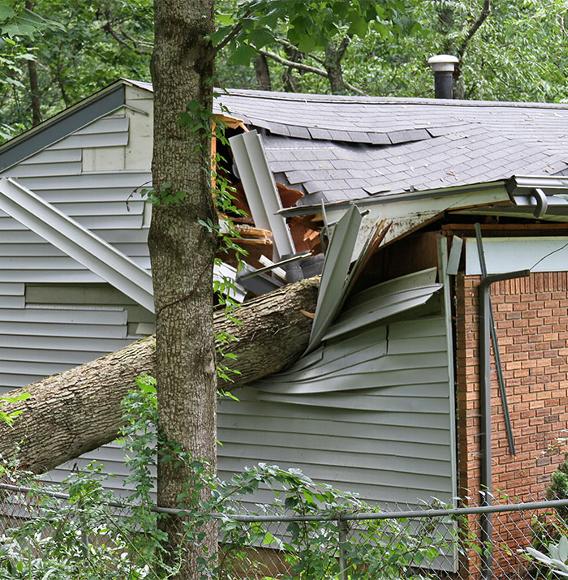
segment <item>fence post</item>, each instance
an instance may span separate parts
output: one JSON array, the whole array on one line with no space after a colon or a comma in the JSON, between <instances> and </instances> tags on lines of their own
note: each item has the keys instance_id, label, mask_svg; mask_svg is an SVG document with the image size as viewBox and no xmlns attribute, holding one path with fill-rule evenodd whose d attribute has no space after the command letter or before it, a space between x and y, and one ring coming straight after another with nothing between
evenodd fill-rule
<instances>
[{"instance_id":1,"label":"fence post","mask_svg":"<svg viewBox=\"0 0 568 580\"><path fill-rule=\"evenodd\" d=\"M348 537L349 525L347 521L340 515L337 520L338 529L339 549L339 580L347 580L347 564L346 551L345 549Z\"/></svg>"}]
</instances>

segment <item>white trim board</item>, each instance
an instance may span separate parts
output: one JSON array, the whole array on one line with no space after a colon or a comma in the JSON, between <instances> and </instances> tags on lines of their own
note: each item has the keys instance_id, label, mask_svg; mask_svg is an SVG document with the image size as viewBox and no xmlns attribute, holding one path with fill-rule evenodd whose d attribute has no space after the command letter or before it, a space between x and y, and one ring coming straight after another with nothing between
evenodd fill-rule
<instances>
[{"instance_id":1,"label":"white trim board","mask_svg":"<svg viewBox=\"0 0 568 580\"><path fill-rule=\"evenodd\" d=\"M0 209L16 220L103 279L151 312L154 312L154 308L151 275L125 255L38 196L12 179L0 179Z\"/></svg>"},{"instance_id":2,"label":"white trim board","mask_svg":"<svg viewBox=\"0 0 568 580\"><path fill-rule=\"evenodd\" d=\"M530 269L535 272L551 272L568 271L568 236L562 237L513 237L483 238L483 245L488 273L492 274L509 272L517 270ZM476 238L467 238L465 242L466 268L466 274L473 275L481 275Z\"/></svg>"}]
</instances>

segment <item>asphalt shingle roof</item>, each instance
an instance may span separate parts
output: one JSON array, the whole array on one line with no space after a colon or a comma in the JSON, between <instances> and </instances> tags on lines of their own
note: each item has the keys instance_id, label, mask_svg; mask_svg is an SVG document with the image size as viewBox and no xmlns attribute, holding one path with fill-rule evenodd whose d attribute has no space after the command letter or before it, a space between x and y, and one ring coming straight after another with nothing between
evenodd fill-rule
<instances>
[{"instance_id":1,"label":"asphalt shingle roof","mask_svg":"<svg viewBox=\"0 0 568 580\"><path fill-rule=\"evenodd\" d=\"M297 204L307 206L366 198L384 193L421 190L506 179L514 175L568 175L568 104L512 103L380 97L312 95L227 89L217 91L215 106L217 112L228 112L262 134L269 164L277 180L305 193ZM43 147L49 140L62 138L63 120L85 121L83 114L99 98L112 97L121 83L137 86L146 91L152 91L152 84L138 81L121 80L1 146L0 155L6 168ZM111 99L106 105L116 108L116 101Z\"/></svg>"},{"instance_id":2,"label":"asphalt shingle roof","mask_svg":"<svg viewBox=\"0 0 568 580\"><path fill-rule=\"evenodd\" d=\"M363 198L381 193L425 189L474 183L507 178L514 174L560 174L568 171L568 105L537 103L515 103L421 99L289 94L244 90L225 90L217 98L217 111L221 106L253 128L259 129L263 134L269 164L277 179L303 191L306 195L297 204L307 205Z\"/></svg>"}]
</instances>

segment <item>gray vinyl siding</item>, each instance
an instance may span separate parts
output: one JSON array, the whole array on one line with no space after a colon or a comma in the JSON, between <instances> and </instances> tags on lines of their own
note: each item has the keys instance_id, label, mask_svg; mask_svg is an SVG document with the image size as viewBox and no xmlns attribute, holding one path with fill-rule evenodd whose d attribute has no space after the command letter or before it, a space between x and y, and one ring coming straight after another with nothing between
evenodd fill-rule
<instances>
[{"instance_id":1,"label":"gray vinyl siding","mask_svg":"<svg viewBox=\"0 0 568 580\"><path fill-rule=\"evenodd\" d=\"M89 124L3 172L0 177L13 177L22 185L109 243L115 244L116 232L136 234L128 238L128 244L116 246L140 266L148 270L150 266L147 246L148 210L140 191L151 184L150 159L132 155L132 141L138 140L131 127L139 128L143 140L140 116L146 120L147 113L123 108ZM68 282L98 282L98 277L88 274L83 266L65 257L14 220L0 212L0 260L12 256L19 257L13 245L26 244L23 256L22 269L33 271L25 275L26 282L56 282L59 271L67 270L59 279ZM5 273L11 269L0 263L0 281L15 280L15 273Z\"/></svg>"},{"instance_id":2,"label":"gray vinyl siding","mask_svg":"<svg viewBox=\"0 0 568 580\"><path fill-rule=\"evenodd\" d=\"M128 335L128 312L125 306L95 305L59 305L54 303L30 304L25 302L25 284L0 285L0 386L5 390L26 385L52 374L63 371L98 357L110 351L126 346L135 337ZM19 287L20 295L8 294L6 289ZM15 303L14 298L19 298L19 305Z\"/></svg>"},{"instance_id":3,"label":"gray vinyl siding","mask_svg":"<svg viewBox=\"0 0 568 580\"><path fill-rule=\"evenodd\" d=\"M297 395L275 394L264 390L264 382L257 388L248 388L238 392L240 403L224 402L219 419L220 438L224 443L220 449L222 469L237 470L239 464L264 462L301 468L312 477L358 493L363 499L385 505L400 503L419 504L434 498L450 501L453 495L452 445L445 323L442 315L417 318L388 325L393 352L377 360L404 357L396 370L356 374L347 369L347 378L352 384L365 379L365 389ZM320 378L329 389L345 369L337 368ZM379 356L382 351L380 340L374 341L373 333L367 332L366 339ZM341 363L349 366L347 349ZM304 375L303 385L314 383ZM413 328L418 330L418 340L412 333ZM378 335L384 336L380 329L376 329Z\"/></svg>"},{"instance_id":4,"label":"gray vinyl siding","mask_svg":"<svg viewBox=\"0 0 568 580\"><path fill-rule=\"evenodd\" d=\"M363 499L382 504L396 502L419 504L437 499L451 502L454 496L455 470L453 448L452 395L446 319L441 298L442 284L436 283L437 271L432 268L377 285L349 298L341 311L322 333L326 337L321 345L302 357L288 370L260 381L238 393L241 403L223 402L219 421L221 440L229 442L219 450L227 457L227 462L220 461L221 467L235 466L235 461L266 462L300 467L310 476L359 493Z\"/></svg>"},{"instance_id":5,"label":"gray vinyl siding","mask_svg":"<svg viewBox=\"0 0 568 580\"><path fill-rule=\"evenodd\" d=\"M49 375L64 371L126 346L140 336L135 334L138 323L151 321L151 314L108 284L75 285L69 284L48 284L0 283L0 393L35 382ZM112 444L109 451L104 447L44 475L49 481L61 481L70 474L71 469L87 464L91 457L114 458L116 445ZM111 461L105 464L105 469L111 476L106 484L110 487L121 488L125 469L122 460Z\"/></svg>"}]
</instances>

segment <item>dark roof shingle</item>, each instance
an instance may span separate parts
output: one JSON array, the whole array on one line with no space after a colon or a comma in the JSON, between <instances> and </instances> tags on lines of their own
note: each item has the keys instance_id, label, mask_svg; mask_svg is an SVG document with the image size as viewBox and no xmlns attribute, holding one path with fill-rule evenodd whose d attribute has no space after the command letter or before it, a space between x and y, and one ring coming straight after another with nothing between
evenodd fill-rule
<instances>
[{"instance_id":1,"label":"dark roof shingle","mask_svg":"<svg viewBox=\"0 0 568 580\"><path fill-rule=\"evenodd\" d=\"M219 98L231 113L244 119L251 119L250 125L263 129L265 146L271 169L291 185L302 189L306 195L298 204L313 205L323 198L328 202L355 199L384 192L427 189L508 178L513 174L554 174L568 169L568 106L542 103L516 103L306 95L229 90Z\"/></svg>"}]
</instances>

